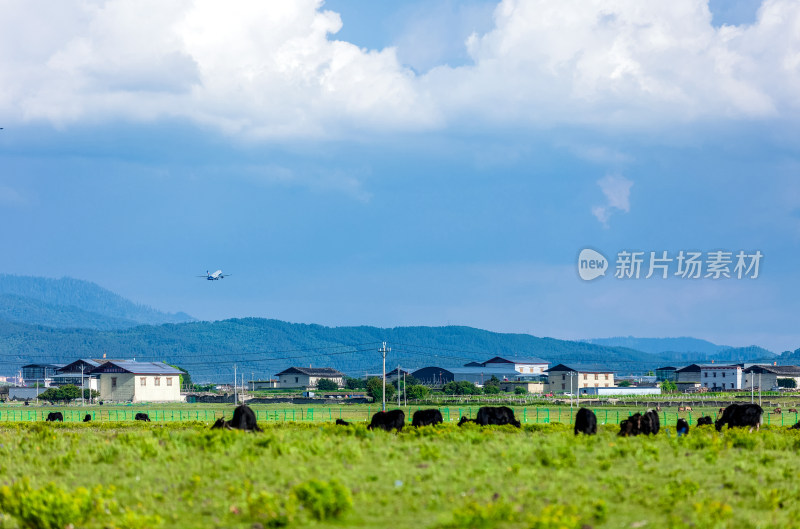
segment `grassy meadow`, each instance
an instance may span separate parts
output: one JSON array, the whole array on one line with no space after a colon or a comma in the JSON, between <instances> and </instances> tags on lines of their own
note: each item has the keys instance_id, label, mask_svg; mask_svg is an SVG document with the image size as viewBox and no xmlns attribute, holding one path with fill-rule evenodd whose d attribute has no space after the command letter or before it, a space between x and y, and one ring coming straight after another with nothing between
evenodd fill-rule
<instances>
[{"instance_id":1,"label":"grassy meadow","mask_svg":"<svg viewBox=\"0 0 800 529\"><path fill-rule=\"evenodd\" d=\"M560 529L639 527L734 528L800 527L800 432L771 426L753 433L693 427L688 437L677 438L673 430L653 437L617 438L615 426L602 427L597 437L574 437L567 424L528 424L522 428L443 425L418 429L409 427L400 434L367 431L364 423L342 428L328 423L262 423L265 432L210 431L205 422L161 423L107 422L95 424L12 422L0 424L0 528L238 528L281 527L448 528L477 527Z\"/></svg>"}]
</instances>

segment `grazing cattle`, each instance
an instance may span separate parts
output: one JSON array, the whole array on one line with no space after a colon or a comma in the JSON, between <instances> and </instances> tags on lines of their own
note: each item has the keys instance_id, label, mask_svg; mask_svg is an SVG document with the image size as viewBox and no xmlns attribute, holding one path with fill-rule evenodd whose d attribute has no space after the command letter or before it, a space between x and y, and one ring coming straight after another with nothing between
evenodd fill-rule
<instances>
[{"instance_id":1,"label":"grazing cattle","mask_svg":"<svg viewBox=\"0 0 800 529\"><path fill-rule=\"evenodd\" d=\"M351 425L350 424L350 423L340 418L337 418L335 422L336 425L347 426Z\"/></svg>"},{"instance_id":2,"label":"grazing cattle","mask_svg":"<svg viewBox=\"0 0 800 529\"><path fill-rule=\"evenodd\" d=\"M620 431L617 435L625 437L630 436L657 434L660 429L660 421L657 412L651 409L643 414L637 413L620 422Z\"/></svg>"},{"instance_id":3,"label":"grazing cattle","mask_svg":"<svg viewBox=\"0 0 800 529\"><path fill-rule=\"evenodd\" d=\"M140 421L151 422L151 421L148 414L147 413L143 413L139 412L141 413L136 413L135 417L135 420Z\"/></svg>"},{"instance_id":4,"label":"grazing cattle","mask_svg":"<svg viewBox=\"0 0 800 529\"><path fill-rule=\"evenodd\" d=\"M685 411L686 409L685 407L681 406L678 409L679 412Z\"/></svg>"},{"instance_id":5,"label":"grazing cattle","mask_svg":"<svg viewBox=\"0 0 800 529\"><path fill-rule=\"evenodd\" d=\"M92 420L92 418L90 414L86 414L84 418L83 417L83 422L91 422Z\"/></svg>"},{"instance_id":6,"label":"grazing cattle","mask_svg":"<svg viewBox=\"0 0 800 529\"><path fill-rule=\"evenodd\" d=\"M237 429L247 431L262 431L257 424L257 420L255 414L251 408L243 404L234 409L233 417L229 422L222 418L217 419L211 429Z\"/></svg>"},{"instance_id":7,"label":"grazing cattle","mask_svg":"<svg viewBox=\"0 0 800 529\"><path fill-rule=\"evenodd\" d=\"M660 429L660 422L658 414L655 410L650 409L642 416L641 429L641 433L648 435L652 434L654 435L658 433Z\"/></svg>"},{"instance_id":8,"label":"grazing cattle","mask_svg":"<svg viewBox=\"0 0 800 529\"><path fill-rule=\"evenodd\" d=\"M656 410L657 412L661 412L662 410L663 409L659 406L657 406Z\"/></svg>"},{"instance_id":9,"label":"grazing cattle","mask_svg":"<svg viewBox=\"0 0 800 529\"><path fill-rule=\"evenodd\" d=\"M428 409L424 410L419 410L414 413L412 417L412 426L417 427L433 425L439 424L443 422L443 418L441 412L437 409Z\"/></svg>"},{"instance_id":10,"label":"grazing cattle","mask_svg":"<svg viewBox=\"0 0 800 529\"><path fill-rule=\"evenodd\" d=\"M758 430L762 421L763 409L758 404L731 404L723 411L722 415L715 423L715 427L717 431L721 431L724 425L727 424L728 428L737 427L750 427L750 433L754 429Z\"/></svg>"},{"instance_id":11,"label":"grazing cattle","mask_svg":"<svg viewBox=\"0 0 800 529\"><path fill-rule=\"evenodd\" d=\"M709 425L709 426L713 424L713 419L709 416L703 416L705 417L700 417L697 421L696 425L699 427L700 426Z\"/></svg>"},{"instance_id":12,"label":"grazing cattle","mask_svg":"<svg viewBox=\"0 0 800 529\"><path fill-rule=\"evenodd\" d=\"M676 430L679 437L688 434L689 430L689 426L687 421L680 417L677 421Z\"/></svg>"},{"instance_id":13,"label":"grazing cattle","mask_svg":"<svg viewBox=\"0 0 800 529\"><path fill-rule=\"evenodd\" d=\"M689 412L694 411L691 409L693 408L689 406L685 406L684 409L684 411L688 411Z\"/></svg>"},{"instance_id":14,"label":"grazing cattle","mask_svg":"<svg viewBox=\"0 0 800 529\"><path fill-rule=\"evenodd\" d=\"M46 421L56 421L63 422L63 414L60 412L49 412Z\"/></svg>"},{"instance_id":15,"label":"grazing cattle","mask_svg":"<svg viewBox=\"0 0 800 529\"><path fill-rule=\"evenodd\" d=\"M466 423L476 423L478 422L474 419L470 419L465 416L462 416L459 421L457 426L461 426Z\"/></svg>"},{"instance_id":16,"label":"grazing cattle","mask_svg":"<svg viewBox=\"0 0 800 529\"><path fill-rule=\"evenodd\" d=\"M499 407L481 407L476 416L476 423L482 425L502 425L511 424L518 428L521 428L521 423L515 418L513 410L505 406L501 406Z\"/></svg>"},{"instance_id":17,"label":"grazing cattle","mask_svg":"<svg viewBox=\"0 0 800 529\"><path fill-rule=\"evenodd\" d=\"M595 435L597 432L597 419L595 413L591 410L587 408L580 408L576 415L574 430L575 435L582 433L586 435Z\"/></svg>"},{"instance_id":18,"label":"grazing cattle","mask_svg":"<svg viewBox=\"0 0 800 529\"><path fill-rule=\"evenodd\" d=\"M398 409L399 410L391 410L386 412L380 411L374 414L368 427L369 430L379 428L388 432L394 429L401 431L405 422L405 415L403 411Z\"/></svg>"},{"instance_id":19,"label":"grazing cattle","mask_svg":"<svg viewBox=\"0 0 800 529\"><path fill-rule=\"evenodd\" d=\"M788 413L798 413L797 409L793 408L792 408L788 410Z\"/></svg>"},{"instance_id":20,"label":"grazing cattle","mask_svg":"<svg viewBox=\"0 0 800 529\"><path fill-rule=\"evenodd\" d=\"M637 413L620 422L620 430L618 435L623 437L634 436L639 434L639 424L641 420L641 414Z\"/></svg>"},{"instance_id":21,"label":"grazing cattle","mask_svg":"<svg viewBox=\"0 0 800 529\"><path fill-rule=\"evenodd\" d=\"M800 422L797 423L788 429L800 429Z\"/></svg>"},{"instance_id":22,"label":"grazing cattle","mask_svg":"<svg viewBox=\"0 0 800 529\"><path fill-rule=\"evenodd\" d=\"M782 409L778 407L773 410L773 414L782 414Z\"/></svg>"}]
</instances>

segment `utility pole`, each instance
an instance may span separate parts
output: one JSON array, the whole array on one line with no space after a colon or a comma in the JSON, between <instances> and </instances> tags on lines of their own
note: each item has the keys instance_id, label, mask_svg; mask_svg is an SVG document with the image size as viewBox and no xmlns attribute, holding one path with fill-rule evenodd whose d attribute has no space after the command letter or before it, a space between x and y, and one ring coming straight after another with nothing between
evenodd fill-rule
<instances>
[{"instance_id":1,"label":"utility pole","mask_svg":"<svg viewBox=\"0 0 800 529\"><path fill-rule=\"evenodd\" d=\"M386 399L385 395L386 377L386 356L389 350L387 350L386 346L386 342L383 342L382 347L380 351L382 353L383 361L382 391L382 411L386 412Z\"/></svg>"},{"instance_id":2,"label":"utility pole","mask_svg":"<svg viewBox=\"0 0 800 529\"><path fill-rule=\"evenodd\" d=\"M404 371L403 376L403 390L404 400L404 404L407 408L407 396L406 387L407 389L406 382L406 375Z\"/></svg>"},{"instance_id":3,"label":"utility pole","mask_svg":"<svg viewBox=\"0 0 800 529\"><path fill-rule=\"evenodd\" d=\"M254 376L254 372L251 372L251 378L252 390L254 393L255 389L254 385L255 383Z\"/></svg>"},{"instance_id":4,"label":"utility pole","mask_svg":"<svg viewBox=\"0 0 800 529\"><path fill-rule=\"evenodd\" d=\"M397 374L397 380L398 392L397 390L398 398L398 407L400 407L401 396L400 385L400 366L398 363Z\"/></svg>"},{"instance_id":5,"label":"utility pole","mask_svg":"<svg viewBox=\"0 0 800 529\"><path fill-rule=\"evenodd\" d=\"M759 374L759 406L763 405L762 404L762 377L760 372Z\"/></svg>"},{"instance_id":6,"label":"utility pole","mask_svg":"<svg viewBox=\"0 0 800 529\"><path fill-rule=\"evenodd\" d=\"M83 406L85 405L84 400L85 385L84 384L84 369L85 367L82 363L81 368L81 405Z\"/></svg>"},{"instance_id":7,"label":"utility pole","mask_svg":"<svg viewBox=\"0 0 800 529\"><path fill-rule=\"evenodd\" d=\"M750 375L751 381L751 404L754 403L754 375L755 373L751 371Z\"/></svg>"},{"instance_id":8,"label":"utility pole","mask_svg":"<svg viewBox=\"0 0 800 529\"><path fill-rule=\"evenodd\" d=\"M572 411L573 405L573 377L575 374L575 372L570 372L570 406Z\"/></svg>"},{"instance_id":9,"label":"utility pole","mask_svg":"<svg viewBox=\"0 0 800 529\"><path fill-rule=\"evenodd\" d=\"M237 383L237 373L236 371L237 367L235 363L234 365L234 404L238 404L237 393L236 389Z\"/></svg>"}]
</instances>

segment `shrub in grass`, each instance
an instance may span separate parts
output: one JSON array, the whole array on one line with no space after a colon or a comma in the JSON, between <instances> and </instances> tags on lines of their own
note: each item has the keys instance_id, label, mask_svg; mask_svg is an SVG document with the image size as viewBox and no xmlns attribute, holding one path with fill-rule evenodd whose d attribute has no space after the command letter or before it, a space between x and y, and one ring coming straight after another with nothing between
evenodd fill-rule
<instances>
[{"instance_id":1,"label":"shrub in grass","mask_svg":"<svg viewBox=\"0 0 800 529\"><path fill-rule=\"evenodd\" d=\"M18 520L22 527L28 529L62 529L68 525L81 526L93 515L103 511L104 498L100 487L90 491L82 487L69 491L62 489L52 482L39 489L33 488L26 477L10 485L0 487L0 510Z\"/></svg>"},{"instance_id":2,"label":"shrub in grass","mask_svg":"<svg viewBox=\"0 0 800 529\"><path fill-rule=\"evenodd\" d=\"M353 502L349 489L336 479L325 481L313 479L295 486L292 492L311 516L319 520L323 520L331 518L337 518L347 511L352 508Z\"/></svg>"},{"instance_id":3,"label":"shrub in grass","mask_svg":"<svg viewBox=\"0 0 800 529\"><path fill-rule=\"evenodd\" d=\"M295 520L297 511L297 500L293 495L283 498L266 491L259 491L248 495L247 500L247 504L251 518L267 527L284 527L290 525Z\"/></svg>"}]
</instances>

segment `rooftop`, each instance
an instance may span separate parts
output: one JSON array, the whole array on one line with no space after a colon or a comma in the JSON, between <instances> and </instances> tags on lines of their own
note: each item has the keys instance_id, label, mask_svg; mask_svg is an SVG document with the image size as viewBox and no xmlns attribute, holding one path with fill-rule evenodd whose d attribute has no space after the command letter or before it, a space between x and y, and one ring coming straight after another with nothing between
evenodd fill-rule
<instances>
[{"instance_id":1,"label":"rooftop","mask_svg":"<svg viewBox=\"0 0 800 529\"><path fill-rule=\"evenodd\" d=\"M107 361L90 371L94 374L119 372L137 374L172 375L181 375L183 372L162 362L147 362L125 361Z\"/></svg>"},{"instance_id":2,"label":"rooftop","mask_svg":"<svg viewBox=\"0 0 800 529\"><path fill-rule=\"evenodd\" d=\"M315 377L333 377L338 378L346 376L339 371L335 369L327 367L323 368L313 368L291 367L275 375L277 377L286 374L295 374L297 373Z\"/></svg>"}]
</instances>

